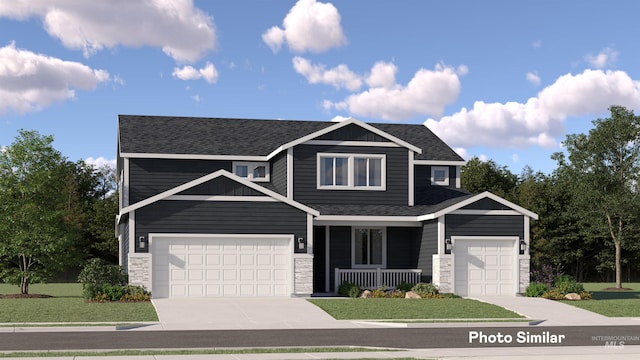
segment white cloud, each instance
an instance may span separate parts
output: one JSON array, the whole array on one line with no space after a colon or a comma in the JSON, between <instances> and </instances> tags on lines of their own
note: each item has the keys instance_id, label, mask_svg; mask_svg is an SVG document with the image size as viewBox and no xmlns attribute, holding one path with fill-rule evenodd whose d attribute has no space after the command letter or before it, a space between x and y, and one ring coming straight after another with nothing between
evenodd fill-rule
<instances>
[{"instance_id":1,"label":"white cloud","mask_svg":"<svg viewBox=\"0 0 640 360\"><path fill-rule=\"evenodd\" d=\"M640 81L631 79L624 71L587 70L577 75L567 74L560 77L525 103L510 102L504 103L486 103L478 100L470 110L464 108L452 115L443 117L439 120L429 119L424 124L451 146L469 147L481 145L499 147L514 147L537 146L549 148L558 146L557 137L564 134L564 122L566 118L603 113L613 104L634 108L640 108Z\"/></svg>"},{"instance_id":2,"label":"white cloud","mask_svg":"<svg viewBox=\"0 0 640 360\"><path fill-rule=\"evenodd\" d=\"M199 95L195 95L191 97L195 102L201 102L202 100L202 99Z\"/></svg>"},{"instance_id":3,"label":"white cloud","mask_svg":"<svg viewBox=\"0 0 640 360\"><path fill-rule=\"evenodd\" d=\"M334 86L336 89L345 88L351 91L357 91L362 85L362 81L358 75L350 71L347 66L342 64L330 69L326 70L324 65L313 65L308 59L297 56L292 60L295 71L304 76L310 84L325 84Z\"/></svg>"},{"instance_id":4,"label":"white cloud","mask_svg":"<svg viewBox=\"0 0 640 360\"><path fill-rule=\"evenodd\" d=\"M489 158L488 157L488 156L484 154L480 154L478 157L478 159L482 162L487 162Z\"/></svg>"},{"instance_id":5,"label":"white cloud","mask_svg":"<svg viewBox=\"0 0 640 360\"><path fill-rule=\"evenodd\" d=\"M619 54L618 52L610 48L605 48L599 53L595 55L590 54L585 56L585 60L592 66L599 69L612 65L616 61Z\"/></svg>"},{"instance_id":6,"label":"white cloud","mask_svg":"<svg viewBox=\"0 0 640 360\"><path fill-rule=\"evenodd\" d=\"M89 157L84 160L85 164L86 163L94 166L95 169L99 169L104 167L107 166L113 169L116 169L116 159L108 159L104 157L100 157L96 158L92 157Z\"/></svg>"},{"instance_id":7,"label":"white cloud","mask_svg":"<svg viewBox=\"0 0 640 360\"><path fill-rule=\"evenodd\" d=\"M371 72L366 81L369 86L373 88L377 87L388 88L394 88L396 80L395 76L398 70L396 65L392 63L378 62L372 67Z\"/></svg>"},{"instance_id":8,"label":"white cloud","mask_svg":"<svg viewBox=\"0 0 640 360\"><path fill-rule=\"evenodd\" d=\"M543 47L542 46L542 40L537 40L531 43L532 47L537 48Z\"/></svg>"},{"instance_id":9,"label":"white cloud","mask_svg":"<svg viewBox=\"0 0 640 360\"><path fill-rule=\"evenodd\" d=\"M0 49L0 113L10 110L20 113L39 110L53 103L75 98L75 89L88 90L93 90L102 82L110 81L109 73L103 70L96 70L77 62L67 61L21 49L17 49L14 42Z\"/></svg>"},{"instance_id":10,"label":"white cloud","mask_svg":"<svg viewBox=\"0 0 640 360\"><path fill-rule=\"evenodd\" d=\"M540 77L538 76L536 72L528 72L526 75L526 79L532 84L538 86L536 85L540 85L541 81Z\"/></svg>"},{"instance_id":11,"label":"white cloud","mask_svg":"<svg viewBox=\"0 0 640 360\"><path fill-rule=\"evenodd\" d=\"M216 33L212 18L193 5L193 0L155 0L137 1L123 0L101 1L78 1L58 0L38 1L19 0L0 3L0 16L23 20L33 17L41 18L45 29L50 35L59 39L66 48L82 50L86 57L106 48L112 48L120 45L130 47L151 46L160 48L169 56L178 61L195 61L208 51L214 49L216 44Z\"/></svg>"},{"instance_id":12,"label":"white cloud","mask_svg":"<svg viewBox=\"0 0 640 360\"><path fill-rule=\"evenodd\" d=\"M274 26L267 30L262 36L263 41L271 48L274 53L278 52L286 42L291 51L298 53L311 52L320 53L335 47L339 47L347 43L340 23L341 17L337 9L330 3L322 3L315 0L299 0L290 10L284 19L281 27Z\"/></svg>"},{"instance_id":13,"label":"white cloud","mask_svg":"<svg viewBox=\"0 0 640 360\"><path fill-rule=\"evenodd\" d=\"M462 66L457 69L440 64L436 65L435 70L419 69L405 87L392 81L391 73L396 73L391 64L377 63L373 68L368 80L369 84L377 85L363 92L349 96L342 102L325 101L323 106L327 109L345 110L355 115L380 118L387 120L401 120L420 115L430 115L439 116L444 111L444 107L457 99L461 86L458 73L463 74L469 71L466 66Z\"/></svg>"},{"instance_id":14,"label":"white cloud","mask_svg":"<svg viewBox=\"0 0 640 360\"><path fill-rule=\"evenodd\" d=\"M215 67L211 62L207 62L204 68L196 69L191 66L185 66L181 68L174 68L172 75L177 78L183 80L194 80L203 79L211 84L216 83L218 78L218 73Z\"/></svg>"},{"instance_id":15,"label":"white cloud","mask_svg":"<svg viewBox=\"0 0 640 360\"><path fill-rule=\"evenodd\" d=\"M464 159L466 160L470 159L470 155L467 150L467 149L460 147L458 147L453 149L456 153Z\"/></svg>"},{"instance_id":16,"label":"white cloud","mask_svg":"<svg viewBox=\"0 0 640 360\"><path fill-rule=\"evenodd\" d=\"M512 154L511 158L513 163L517 163L516 164L520 162L520 158L518 154L517 153L513 153L515 154Z\"/></svg>"},{"instance_id":17,"label":"white cloud","mask_svg":"<svg viewBox=\"0 0 640 360\"><path fill-rule=\"evenodd\" d=\"M336 116L330 120L333 122L340 122L350 119L350 117L338 116Z\"/></svg>"}]
</instances>

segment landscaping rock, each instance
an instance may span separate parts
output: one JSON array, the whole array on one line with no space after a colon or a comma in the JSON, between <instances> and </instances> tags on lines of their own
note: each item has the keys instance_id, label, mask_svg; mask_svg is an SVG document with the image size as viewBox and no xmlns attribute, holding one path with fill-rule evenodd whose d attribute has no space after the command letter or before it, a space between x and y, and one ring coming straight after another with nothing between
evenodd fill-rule
<instances>
[{"instance_id":1,"label":"landscaping rock","mask_svg":"<svg viewBox=\"0 0 640 360\"><path fill-rule=\"evenodd\" d=\"M419 299L422 297L415 292L413 291L408 291L407 293L406 291L405 298L408 299Z\"/></svg>"},{"instance_id":2,"label":"landscaping rock","mask_svg":"<svg viewBox=\"0 0 640 360\"><path fill-rule=\"evenodd\" d=\"M581 300L581 296L579 294L575 293L567 293L564 298L568 300Z\"/></svg>"},{"instance_id":3,"label":"landscaping rock","mask_svg":"<svg viewBox=\"0 0 640 360\"><path fill-rule=\"evenodd\" d=\"M360 297L363 298L371 298L372 296L372 292L370 290L367 290L363 291L363 292Z\"/></svg>"}]
</instances>

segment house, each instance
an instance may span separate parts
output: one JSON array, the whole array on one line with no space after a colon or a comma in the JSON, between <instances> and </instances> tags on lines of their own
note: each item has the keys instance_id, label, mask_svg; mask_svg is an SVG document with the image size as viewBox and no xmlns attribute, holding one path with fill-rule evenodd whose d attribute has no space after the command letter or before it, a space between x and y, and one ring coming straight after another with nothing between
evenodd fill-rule
<instances>
[{"instance_id":1,"label":"house","mask_svg":"<svg viewBox=\"0 0 640 360\"><path fill-rule=\"evenodd\" d=\"M454 292L463 296L486 295L513 295L524 291L529 282L529 221L538 215L490 193L469 194L460 187L461 157L423 125L365 123L354 119L338 122L292 121L119 115L117 167L121 199L116 229L119 242L121 263L133 284L143 285L153 293L153 298L219 296L300 296L334 292L343 281L356 282L366 287L395 286L402 282L434 282L444 292Z\"/></svg>"}]
</instances>

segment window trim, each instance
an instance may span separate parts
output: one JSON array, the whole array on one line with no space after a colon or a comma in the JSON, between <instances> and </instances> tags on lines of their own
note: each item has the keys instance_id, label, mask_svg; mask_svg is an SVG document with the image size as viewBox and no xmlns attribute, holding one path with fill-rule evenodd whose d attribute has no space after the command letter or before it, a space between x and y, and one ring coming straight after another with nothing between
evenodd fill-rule
<instances>
[{"instance_id":1,"label":"window trim","mask_svg":"<svg viewBox=\"0 0 640 360\"><path fill-rule=\"evenodd\" d=\"M432 166L431 169L431 183L432 185L445 186L449 186L450 182L450 178L449 167L447 166ZM444 171L445 177L444 181L436 181L435 178L435 172L438 171Z\"/></svg>"},{"instance_id":2,"label":"window trim","mask_svg":"<svg viewBox=\"0 0 640 360\"><path fill-rule=\"evenodd\" d=\"M351 236L351 269L373 269L377 268L386 269L387 265L387 227L352 227ZM355 253L356 233L359 230L381 230L382 234L382 255L381 253L382 263L380 264L357 264L355 259L356 259Z\"/></svg>"},{"instance_id":3,"label":"window trim","mask_svg":"<svg viewBox=\"0 0 640 360\"><path fill-rule=\"evenodd\" d=\"M344 153L317 153L316 169L317 171L317 190L347 190L370 191L386 191L386 154L366 154ZM380 186L355 186L355 158L363 158L380 160L380 167L381 171ZM321 160L328 158L335 158L337 157L347 158L347 185L322 185L321 181L322 177L321 166Z\"/></svg>"},{"instance_id":4,"label":"window trim","mask_svg":"<svg viewBox=\"0 0 640 360\"><path fill-rule=\"evenodd\" d=\"M247 166L247 177L240 177L246 179L250 181L257 182L270 182L270 166L269 162L254 162L236 161L232 162L232 170L233 174L237 176L236 168L240 166ZM265 166L265 177L259 177L253 178L253 171L260 166Z\"/></svg>"}]
</instances>

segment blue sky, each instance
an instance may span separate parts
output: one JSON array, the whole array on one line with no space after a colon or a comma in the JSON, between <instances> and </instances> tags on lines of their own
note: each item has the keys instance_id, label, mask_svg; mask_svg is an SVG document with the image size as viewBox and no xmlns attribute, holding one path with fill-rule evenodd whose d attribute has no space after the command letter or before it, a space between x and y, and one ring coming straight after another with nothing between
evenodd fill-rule
<instances>
[{"instance_id":1,"label":"blue sky","mask_svg":"<svg viewBox=\"0 0 640 360\"><path fill-rule=\"evenodd\" d=\"M582 0L490 1L367 1L341 0L259 1L149 0L75 1L61 0L39 1L0 1L0 146L9 146L21 128L55 136L55 147L71 160L85 159L98 164L114 160L116 152L116 120L118 114L164 115L336 121L350 117L370 122L424 123L467 159L473 156L491 159L519 174L525 165L548 173L556 167L549 155L562 150L561 142L568 133L589 132L591 120L608 116L607 108L614 103L640 110L640 49L635 28L640 2L631 0L607 2Z\"/></svg>"}]
</instances>

